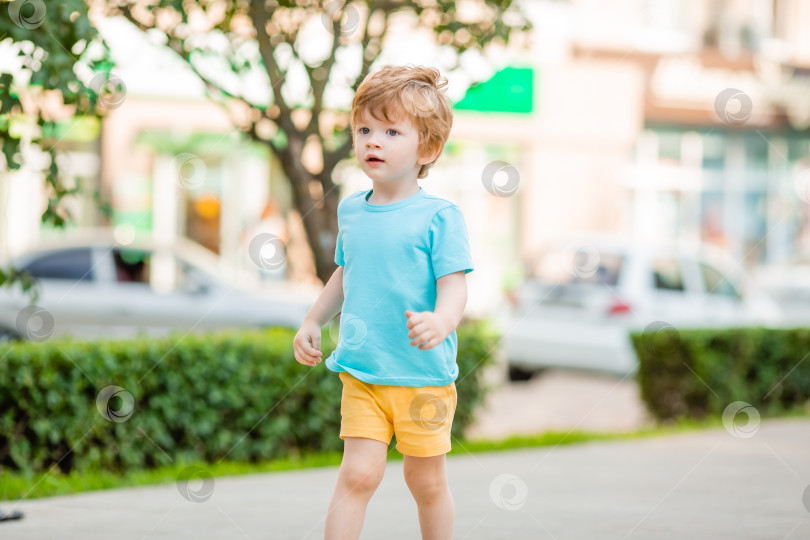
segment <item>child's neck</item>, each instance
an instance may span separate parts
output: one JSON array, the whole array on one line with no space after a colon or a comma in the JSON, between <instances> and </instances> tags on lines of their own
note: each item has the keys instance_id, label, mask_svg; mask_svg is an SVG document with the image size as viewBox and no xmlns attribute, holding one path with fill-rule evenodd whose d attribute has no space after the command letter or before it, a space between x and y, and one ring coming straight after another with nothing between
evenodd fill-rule
<instances>
[{"instance_id":1,"label":"child's neck","mask_svg":"<svg viewBox=\"0 0 810 540\"><path fill-rule=\"evenodd\" d=\"M372 193L367 200L369 203L379 205L392 204L408 198L419 192L420 188L417 182L397 184L398 183L382 183L373 181Z\"/></svg>"}]
</instances>

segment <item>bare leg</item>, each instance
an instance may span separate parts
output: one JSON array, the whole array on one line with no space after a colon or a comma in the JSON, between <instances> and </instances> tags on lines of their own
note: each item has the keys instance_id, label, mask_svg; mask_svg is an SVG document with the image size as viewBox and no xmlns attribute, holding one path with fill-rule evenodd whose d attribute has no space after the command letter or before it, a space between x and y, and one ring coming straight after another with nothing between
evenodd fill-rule
<instances>
[{"instance_id":1,"label":"bare leg","mask_svg":"<svg viewBox=\"0 0 810 540\"><path fill-rule=\"evenodd\" d=\"M337 484L330 503L325 526L325 540L357 540L362 530L367 504L383 478L388 450L388 445L379 441L357 437L345 437L344 442L344 452L339 472Z\"/></svg>"},{"instance_id":2,"label":"bare leg","mask_svg":"<svg viewBox=\"0 0 810 540\"><path fill-rule=\"evenodd\" d=\"M405 480L417 504L422 540L451 540L453 535L454 519L454 503L447 479L445 454L429 457L417 457L404 455L404 472Z\"/></svg>"}]
</instances>

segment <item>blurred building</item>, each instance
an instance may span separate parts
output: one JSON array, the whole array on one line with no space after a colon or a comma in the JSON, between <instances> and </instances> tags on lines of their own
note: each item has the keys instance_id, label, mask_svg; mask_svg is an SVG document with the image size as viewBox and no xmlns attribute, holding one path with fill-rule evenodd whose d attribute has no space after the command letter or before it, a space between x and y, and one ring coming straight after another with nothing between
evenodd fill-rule
<instances>
[{"instance_id":1,"label":"blurred building","mask_svg":"<svg viewBox=\"0 0 810 540\"><path fill-rule=\"evenodd\" d=\"M85 196L66 200L66 205L74 219L71 226L86 227L110 226L120 230L123 238L138 232L168 243L177 237L187 237L242 268L258 273L258 279L314 281L303 229L293 221L288 185L267 147L251 141L232 125L228 112L207 97L203 84L175 54L158 46L123 19L105 19L99 27L116 61L111 80L120 84L120 92L105 98L108 111L102 123L77 121L61 127L58 144L65 156L64 173L75 178L85 188ZM51 231L39 221L47 201L37 174L26 169L9 175L0 194L0 206L5 209L0 245L0 255L15 255ZM287 244L289 256L300 261L293 272L287 263L275 269L260 268L249 256L250 241L261 232L273 232ZM98 201L103 200L111 205L111 215L105 215Z\"/></svg>"},{"instance_id":2,"label":"blurred building","mask_svg":"<svg viewBox=\"0 0 810 540\"><path fill-rule=\"evenodd\" d=\"M797 251L807 251L807 196L801 189L810 150L810 41L801 29L810 26L810 4L796 0L721 1L717 0L630 0L603 2L579 0L566 3L532 3L537 39L534 50L538 72L537 110L532 140L535 180L522 204L528 220L521 229L533 236L523 244L529 249L557 230L612 230L644 238L702 241L720 245L747 266L785 257Z\"/></svg>"},{"instance_id":3,"label":"blurred building","mask_svg":"<svg viewBox=\"0 0 810 540\"><path fill-rule=\"evenodd\" d=\"M511 66L470 91L457 105L451 145L425 184L460 204L466 215L478 271L469 275L471 311L484 312L496 305L504 290L531 270L531 260L551 239L595 232L613 233L649 242L704 242L723 247L744 267L783 260L799 252L810 252L810 49L810 40L801 29L810 27L810 3L795 0L694 0L522 1L535 27L530 51L511 50ZM482 186L492 179L486 166L496 160L517 168L521 179L513 194L507 174L500 174L500 196L492 195Z\"/></svg>"},{"instance_id":4,"label":"blurred building","mask_svg":"<svg viewBox=\"0 0 810 540\"><path fill-rule=\"evenodd\" d=\"M520 278L533 254L552 238L601 230L648 240L704 241L724 247L745 266L782 260L799 251L810 252L810 130L810 34L810 3L803 0L575 0L525 0L521 3L535 25L529 50L506 49L508 61L488 81L470 89L457 103L453 132L443 156L422 184L426 190L459 203L467 219L476 271L468 276L470 314L484 314L501 302L503 290ZM264 277L311 280L313 269L285 179L266 147L247 141L231 124L223 108L207 99L203 85L170 54L156 56L145 41L120 56L116 72L127 84L125 100L107 116L97 137L75 135L77 174L96 184L113 205L111 225L133 227L165 239L184 235L244 267L250 266L247 245L257 232L275 231L289 244L288 265ZM43 201L33 182L21 181L22 172L3 195L8 211L0 250L15 253L37 237ZM105 223L93 198L72 202L80 224ZM360 172L346 168L341 173L343 195L372 185ZM120 21L109 21L104 35L114 44L135 30ZM409 45L394 61L419 61Z\"/></svg>"},{"instance_id":5,"label":"blurred building","mask_svg":"<svg viewBox=\"0 0 810 540\"><path fill-rule=\"evenodd\" d=\"M491 94L477 111L457 111L452 141L467 150L456 164L478 180L488 160L501 159L519 168L521 181L511 206L474 186L480 195L462 200L476 251L474 257L484 271L467 277L471 283L480 277L475 294L488 294L486 305L500 292L486 273L497 274L496 282L507 286L522 273L530 273L531 258L552 238L595 232L615 233L649 242L705 242L725 248L743 267L784 260L799 252L810 253L810 40L802 29L810 27L810 3L794 0L620 0L609 2L574 0L567 2L522 2L535 25L531 53L514 52L513 66L529 66L533 73L529 105L521 112L512 111L512 102L523 101L527 85L511 85L494 79L472 90L481 95ZM516 233L515 238L500 234L503 229Z\"/></svg>"}]
</instances>

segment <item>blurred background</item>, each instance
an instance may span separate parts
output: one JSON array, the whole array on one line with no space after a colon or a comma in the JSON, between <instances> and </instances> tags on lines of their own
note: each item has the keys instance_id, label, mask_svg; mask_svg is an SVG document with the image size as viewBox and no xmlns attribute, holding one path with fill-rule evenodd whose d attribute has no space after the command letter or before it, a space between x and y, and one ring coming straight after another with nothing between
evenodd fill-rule
<instances>
[{"instance_id":1,"label":"blurred background","mask_svg":"<svg viewBox=\"0 0 810 540\"><path fill-rule=\"evenodd\" d=\"M223 298L204 294L238 285L247 291L243 303L258 290L279 301L278 305L234 305L209 327L228 325L247 312L243 325L297 324L333 269L336 201L372 184L345 155L330 163L329 137L344 130L352 83L360 72L388 63L434 64L447 76L455 113L450 141L422 187L459 205L465 216L476 270L468 278L468 318L492 318L504 333L501 359L512 382L524 381L548 367L586 371L608 386L636 369L627 331L656 324L678 328L735 325L800 326L810 321L810 37L810 4L801 0L524 0L510 6L512 39L496 40L505 29L451 31L425 16L392 17L364 66L351 57L369 34L364 3L342 5L300 27L292 42L273 40L281 75L262 77L236 66L254 61L258 53L243 41L224 40L217 23L152 19L134 2L91 2L90 20L109 49L112 62L103 116L75 116L52 123L61 176L83 189L63 202L72 217L63 228L41 220L50 195L43 187L44 168L31 152L19 169L0 172L0 259L31 269L44 285L40 304L56 321L48 332L67 331L126 335L132 323L144 328L190 328ZM22 296L3 289L5 336L19 339ZM642 413L632 386L627 386L624 421L638 423ZM323 105L320 140L308 131L306 110ZM284 149L294 148L293 127L302 133L298 171ZM325 95L323 104L304 100L310 83ZM220 59L182 57L188 51L222 52ZM474 18L478 3L459 3L459 13ZM105 282L101 300L92 300L91 281ZM167 300L138 308L150 293ZM327 63L329 84L317 84ZM239 34L238 15L226 21ZM588 396L593 378L578 386ZM61 302L47 305L47 294L58 295ZM71 316L69 295L78 307Z\"/></svg>"}]
</instances>

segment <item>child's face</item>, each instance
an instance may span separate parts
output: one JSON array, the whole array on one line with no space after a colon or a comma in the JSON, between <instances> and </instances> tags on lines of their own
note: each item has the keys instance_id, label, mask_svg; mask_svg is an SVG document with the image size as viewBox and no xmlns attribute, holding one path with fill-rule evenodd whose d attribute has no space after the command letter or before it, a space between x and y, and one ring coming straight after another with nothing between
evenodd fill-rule
<instances>
[{"instance_id":1,"label":"child's face","mask_svg":"<svg viewBox=\"0 0 810 540\"><path fill-rule=\"evenodd\" d=\"M353 136L356 155L365 174L373 180L381 182L393 182L409 179L416 181L421 165L429 162L431 158L419 157L419 136L417 128L406 114L399 114L390 121L376 119L366 111L362 111L358 117Z\"/></svg>"}]
</instances>

